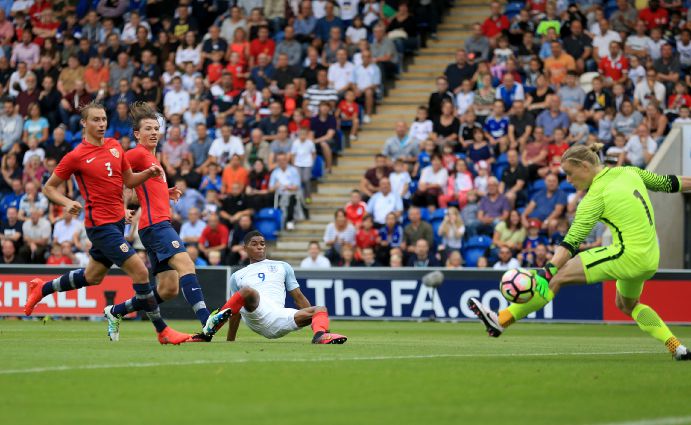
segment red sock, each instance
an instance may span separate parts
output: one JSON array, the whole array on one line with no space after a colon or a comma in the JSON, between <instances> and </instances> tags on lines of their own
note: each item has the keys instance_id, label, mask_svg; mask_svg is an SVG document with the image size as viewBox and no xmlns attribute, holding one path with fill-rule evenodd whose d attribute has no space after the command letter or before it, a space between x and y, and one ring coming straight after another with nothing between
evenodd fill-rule
<instances>
[{"instance_id":1,"label":"red sock","mask_svg":"<svg viewBox=\"0 0 691 425\"><path fill-rule=\"evenodd\" d=\"M221 307L221 311L225 309L230 308L233 314L237 314L244 305L244 299L238 291Z\"/></svg>"},{"instance_id":2,"label":"red sock","mask_svg":"<svg viewBox=\"0 0 691 425\"><path fill-rule=\"evenodd\" d=\"M319 311L312 316L312 322L311 326L314 333L321 332L327 332L329 328L329 320L328 315L326 311Z\"/></svg>"}]
</instances>

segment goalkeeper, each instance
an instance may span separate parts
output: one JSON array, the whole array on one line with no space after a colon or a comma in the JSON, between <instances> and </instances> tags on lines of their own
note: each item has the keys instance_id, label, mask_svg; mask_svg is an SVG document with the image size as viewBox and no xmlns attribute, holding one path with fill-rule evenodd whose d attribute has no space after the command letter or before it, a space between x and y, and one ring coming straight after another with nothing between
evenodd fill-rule
<instances>
[{"instance_id":1,"label":"goalkeeper","mask_svg":"<svg viewBox=\"0 0 691 425\"><path fill-rule=\"evenodd\" d=\"M691 355L652 308L639 302L645 280L650 279L657 271L659 260L659 249L655 227L654 213L646 190L672 193L691 189L691 178L671 175L662 176L634 167L622 167L606 168L601 165L597 152L602 148L601 143L589 146L577 145L567 149L562 158L562 167L569 181L579 190L588 191L578 207L574 220L564 240L556 250L551 262L542 269L535 271L536 295L526 304L513 304L496 314L484 306L475 298L469 300L468 305L485 324L490 336L498 337L511 324L542 308L553 299L563 286L577 284L616 280L616 306L620 311L633 318L641 329L664 344L677 360L691 360ZM605 223L611 230L614 240L611 246L593 248L579 253L577 249L598 221Z\"/></svg>"}]
</instances>

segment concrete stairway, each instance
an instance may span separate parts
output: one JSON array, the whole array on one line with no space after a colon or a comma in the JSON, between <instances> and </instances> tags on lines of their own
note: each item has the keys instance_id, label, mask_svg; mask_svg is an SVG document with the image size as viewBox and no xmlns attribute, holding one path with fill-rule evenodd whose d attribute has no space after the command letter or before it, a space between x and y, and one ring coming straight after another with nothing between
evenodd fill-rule
<instances>
[{"instance_id":1,"label":"concrete stairway","mask_svg":"<svg viewBox=\"0 0 691 425\"><path fill-rule=\"evenodd\" d=\"M333 219L333 214L337 208L342 207L348 202L350 191L358 187L361 178L367 169L373 166L375 155L380 152L386 139L392 135L395 122L402 120L410 123L414 119L417 106L427 104L430 93L435 90L435 78L443 73L447 65L454 60L456 50L464 45L464 41L471 33L472 23L481 22L489 15L489 4L473 0L456 0L456 4L444 18L438 29L438 40L429 40L426 48L420 50L414 59L414 63L410 64L378 108L369 125L364 125L358 137L340 158L331 175L325 176L319 184L317 193L313 194L313 202L310 206L310 220L297 223L294 232L283 231L280 235L275 247L270 250L270 257L296 265L306 256L307 245L310 240L322 241L324 229Z\"/></svg>"}]
</instances>

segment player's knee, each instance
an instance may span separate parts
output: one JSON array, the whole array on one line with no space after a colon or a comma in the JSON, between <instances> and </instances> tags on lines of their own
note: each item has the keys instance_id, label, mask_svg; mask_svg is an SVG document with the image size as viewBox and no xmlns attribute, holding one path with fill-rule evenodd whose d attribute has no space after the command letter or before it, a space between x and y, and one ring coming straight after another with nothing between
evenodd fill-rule
<instances>
[{"instance_id":1,"label":"player's knee","mask_svg":"<svg viewBox=\"0 0 691 425\"><path fill-rule=\"evenodd\" d=\"M239 290L239 292L244 299L245 299L246 303L253 303L257 301L258 299L258 292L255 290L251 288L247 287L244 287Z\"/></svg>"},{"instance_id":2,"label":"player's knee","mask_svg":"<svg viewBox=\"0 0 691 425\"><path fill-rule=\"evenodd\" d=\"M320 312L324 312L328 314L328 309L324 306L316 306L315 309L315 313Z\"/></svg>"}]
</instances>

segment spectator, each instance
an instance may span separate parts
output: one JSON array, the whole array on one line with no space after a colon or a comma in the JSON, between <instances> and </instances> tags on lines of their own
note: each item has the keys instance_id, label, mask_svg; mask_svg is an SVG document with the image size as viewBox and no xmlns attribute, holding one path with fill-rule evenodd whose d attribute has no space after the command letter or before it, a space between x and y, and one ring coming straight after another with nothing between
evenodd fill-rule
<instances>
[{"instance_id":1,"label":"spectator","mask_svg":"<svg viewBox=\"0 0 691 425\"><path fill-rule=\"evenodd\" d=\"M351 191L350 201L345 205L344 209L346 216L349 222L353 224L356 228L360 227L362 220L366 214L367 210L367 204L362 201L362 197L360 191L356 190Z\"/></svg>"},{"instance_id":2,"label":"spectator","mask_svg":"<svg viewBox=\"0 0 691 425\"><path fill-rule=\"evenodd\" d=\"M308 245L308 256L301 261L300 268L331 268L331 263L325 256L321 254L321 249L318 241L310 241Z\"/></svg>"},{"instance_id":3,"label":"spectator","mask_svg":"<svg viewBox=\"0 0 691 425\"><path fill-rule=\"evenodd\" d=\"M15 112L14 103L12 99L8 97L3 100L3 113L0 117L0 140L2 153L5 154L9 152L21 139L24 125L22 116Z\"/></svg>"},{"instance_id":4,"label":"spectator","mask_svg":"<svg viewBox=\"0 0 691 425\"><path fill-rule=\"evenodd\" d=\"M177 114L182 115L189 109L190 99L189 93L182 88L182 81L179 76L175 76L172 80L172 89L165 94L164 99L164 114L169 120L172 115Z\"/></svg>"},{"instance_id":5,"label":"spectator","mask_svg":"<svg viewBox=\"0 0 691 425\"><path fill-rule=\"evenodd\" d=\"M75 234L81 231L82 222L74 218L74 216L65 209L62 219L58 220L55 224L52 235L53 243L61 245L64 243L71 243Z\"/></svg>"},{"instance_id":6,"label":"spectator","mask_svg":"<svg viewBox=\"0 0 691 425\"><path fill-rule=\"evenodd\" d=\"M30 31L23 31L21 37L21 42L16 43L12 49L12 54L10 60L10 64L13 68L20 62L24 62L28 68L32 68L39 63L40 55L40 49L38 44L32 43L32 35Z\"/></svg>"},{"instance_id":7,"label":"spectator","mask_svg":"<svg viewBox=\"0 0 691 425\"><path fill-rule=\"evenodd\" d=\"M542 224L542 230L552 233L556 228L558 224L558 220L565 211L567 200L566 194L558 187L558 179L554 174L550 174L545 177L545 188L536 193L531 199L522 214L523 225L528 228L529 219L538 219Z\"/></svg>"},{"instance_id":8,"label":"spectator","mask_svg":"<svg viewBox=\"0 0 691 425\"><path fill-rule=\"evenodd\" d=\"M247 195L245 194L243 185L237 182L235 182L230 186L228 194L223 198L219 212L220 217L224 223L228 224L230 228L236 228L242 217L247 216L251 217L254 212L250 201Z\"/></svg>"},{"instance_id":9,"label":"spectator","mask_svg":"<svg viewBox=\"0 0 691 425\"><path fill-rule=\"evenodd\" d=\"M336 118L330 113L331 107L327 102L323 101L319 104L318 113L310 121L310 128L313 132L314 142L317 149L317 155L323 155L327 174L332 172L333 152L338 150L336 138L337 122Z\"/></svg>"},{"instance_id":10,"label":"spectator","mask_svg":"<svg viewBox=\"0 0 691 425\"><path fill-rule=\"evenodd\" d=\"M411 253L415 251L415 245L417 240L422 239L426 239L429 248L434 245L434 232L432 227L428 221L422 221L420 208L412 207L408 210L408 218L410 222L404 229L403 240L400 247L405 251Z\"/></svg>"},{"instance_id":11,"label":"spectator","mask_svg":"<svg viewBox=\"0 0 691 425\"><path fill-rule=\"evenodd\" d=\"M186 250L195 267L204 267L208 266L208 264L206 260L199 256L199 250L196 245L187 245Z\"/></svg>"},{"instance_id":12,"label":"spectator","mask_svg":"<svg viewBox=\"0 0 691 425\"><path fill-rule=\"evenodd\" d=\"M280 205L282 197L287 197L286 230L294 230L294 213L297 203L297 194L300 188L300 178L298 170L288 163L288 156L282 153L277 156L277 166L273 171L270 178L269 187L271 191L277 192Z\"/></svg>"},{"instance_id":13,"label":"spectator","mask_svg":"<svg viewBox=\"0 0 691 425\"><path fill-rule=\"evenodd\" d=\"M255 230L252 224L251 216L245 215L239 219L237 226L234 227L230 237L228 261L229 265L234 266L232 265L244 264L248 262L248 257L244 247L244 238L249 232Z\"/></svg>"},{"instance_id":14,"label":"spectator","mask_svg":"<svg viewBox=\"0 0 691 425\"><path fill-rule=\"evenodd\" d=\"M575 71L576 67L575 59L569 54L563 51L560 41L553 41L550 43L551 47L551 54L544 62L544 68L547 75L549 75L550 83L555 86L560 86L565 78L568 71Z\"/></svg>"},{"instance_id":15,"label":"spectator","mask_svg":"<svg viewBox=\"0 0 691 425\"><path fill-rule=\"evenodd\" d=\"M524 89L520 83L515 82L513 75L510 72L503 75L503 83L496 89L496 99L503 101L504 105L506 111L511 111L515 101L521 101L525 100Z\"/></svg>"},{"instance_id":16,"label":"spectator","mask_svg":"<svg viewBox=\"0 0 691 425\"><path fill-rule=\"evenodd\" d=\"M361 193L365 195L368 198L374 195L378 191L380 190L380 181L381 179L389 176L394 170L387 164L387 157L383 154L377 154L375 157L375 166L367 170L360 182L359 188Z\"/></svg>"},{"instance_id":17,"label":"spectator","mask_svg":"<svg viewBox=\"0 0 691 425\"><path fill-rule=\"evenodd\" d=\"M217 164L224 169L233 156L238 156L241 164L245 151L241 139L231 134L231 127L225 123L221 129L220 135L214 140L209 149L207 160L205 166L212 162L218 163Z\"/></svg>"},{"instance_id":18,"label":"spectator","mask_svg":"<svg viewBox=\"0 0 691 425\"><path fill-rule=\"evenodd\" d=\"M288 56L284 52L276 56L276 61L274 65L274 71L271 84L273 93L287 97L286 87L291 84L299 77L299 73L297 69L290 65ZM287 109L285 114L288 114Z\"/></svg>"},{"instance_id":19,"label":"spectator","mask_svg":"<svg viewBox=\"0 0 691 425\"><path fill-rule=\"evenodd\" d=\"M10 240L15 246L15 250L20 248L23 237L23 223L18 218L18 210L14 207L7 208L7 220L2 220L0 224L0 241Z\"/></svg>"},{"instance_id":20,"label":"spectator","mask_svg":"<svg viewBox=\"0 0 691 425\"><path fill-rule=\"evenodd\" d=\"M367 204L367 212L374 217L373 218L376 226L381 226L385 224L386 216L390 213L394 213L399 218L403 210L403 204L400 196L392 192L391 191L391 186L388 177L382 177L379 181L379 191L373 194Z\"/></svg>"},{"instance_id":21,"label":"spectator","mask_svg":"<svg viewBox=\"0 0 691 425\"><path fill-rule=\"evenodd\" d=\"M524 101L515 101L513 105L513 113L509 119L508 137L510 146L525 146L532 133L535 126L535 119L531 112L526 110Z\"/></svg>"},{"instance_id":22,"label":"spectator","mask_svg":"<svg viewBox=\"0 0 691 425\"><path fill-rule=\"evenodd\" d=\"M222 181L222 193L227 194L231 193L231 189L233 185L238 184L242 193L248 183L249 172L242 164L242 160L240 156L234 153L229 163L223 170ZM216 163L210 163L209 166L214 165Z\"/></svg>"},{"instance_id":23,"label":"spectator","mask_svg":"<svg viewBox=\"0 0 691 425\"><path fill-rule=\"evenodd\" d=\"M527 199L526 191L528 179L528 172L524 166L519 161L518 151L512 149L507 152L508 165L504 170L501 177L501 182L498 190L506 197L511 207L515 206L517 202L521 204Z\"/></svg>"},{"instance_id":24,"label":"spectator","mask_svg":"<svg viewBox=\"0 0 691 425\"><path fill-rule=\"evenodd\" d=\"M24 185L26 193L21 196L18 205L19 219L23 221L28 219L32 210L35 209L41 213L41 216L45 215L48 211L48 200L43 194L39 192L36 183L30 182Z\"/></svg>"},{"instance_id":25,"label":"spectator","mask_svg":"<svg viewBox=\"0 0 691 425\"><path fill-rule=\"evenodd\" d=\"M462 89L462 82L466 80L471 80L471 83L474 83L474 77L477 70L476 66L469 62L467 56L465 49L458 49L456 53L455 63L449 64L446 69L444 74L448 83L448 89L457 95Z\"/></svg>"},{"instance_id":26,"label":"spectator","mask_svg":"<svg viewBox=\"0 0 691 425\"><path fill-rule=\"evenodd\" d=\"M373 60L372 54L370 50L361 51L362 59L362 63L356 66L353 72L353 84L356 95L360 103L364 103L365 108L363 117L363 121L366 125L371 122L371 116L374 110L374 102L382 82L381 72Z\"/></svg>"},{"instance_id":27,"label":"spectator","mask_svg":"<svg viewBox=\"0 0 691 425\"><path fill-rule=\"evenodd\" d=\"M527 234L526 230L523 226L520 214L516 210L512 210L507 219L499 222L494 228L493 241L493 247L500 249L507 248L514 253L520 252Z\"/></svg>"},{"instance_id":28,"label":"spectator","mask_svg":"<svg viewBox=\"0 0 691 425\"><path fill-rule=\"evenodd\" d=\"M174 216L174 220L180 223L188 219L189 212L193 207L200 211L204 209L205 201L203 196L194 188L189 188L185 179L181 177L178 177L175 182L175 186L183 193L178 200L173 206Z\"/></svg>"},{"instance_id":29,"label":"spectator","mask_svg":"<svg viewBox=\"0 0 691 425\"><path fill-rule=\"evenodd\" d=\"M180 237L188 247L191 245L196 247L199 240L206 225L200 218L200 210L194 206L188 212L188 219L183 222L180 231Z\"/></svg>"},{"instance_id":30,"label":"spectator","mask_svg":"<svg viewBox=\"0 0 691 425\"><path fill-rule=\"evenodd\" d=\"M522 262L522 267L540 268L545 267L551 258L549 257L546 245L539 243L535 248L533 252L526 253Z\"/></svg>"},{"instance_id":31,"label":"spectator","mask_svg":"<svg viewBox=\"0 0 691 425\"><path fill-rule=\"evenodd\" d=\"M430 137L438 145L444 145L449 142L455 145L458 143L458 138L460 130L460 122L456 115L454 108L454 104L452 101L444 100L441 106L441 114L433 123L433 129Z\"/></svg>"},{"instance_id":32,"label":"spectator","mask_svg":"<svg viewBox=\"0 0 691 425\"><path fill-rule=\"evenodd\" d=\"M489 39L483 34L483 26L477 22L472 25L472 34L465 39L464 45L466 52L474 57L478 61L487 61L489 58L489 52L490 46Z\"/></svg>"},{"instance_id":33,"label":"spectator","mask_svg":"<svg viewBox=\"0 0 691 425\"><path fill-rule=\"evenodd\" d=\"M29 115L29 106L33 104L38 104L40 91L36 84L37 82L35 75L33 73L29 73L25 79L26 87L21 91L20 91L16 97L16 101L18 108L19 114L25 117Z\"/></svg>"},{"instance_id":34,"label":"spectator","mask_svg":"<svg viewBox=\"0 0 691 425\"><path fill-rule=\"evenodd\" d=\"M490 177L488 181L487 191L487 195L479 201L478 218L480 225L478 232L489 235L491 235L496 225L499 221L506 220L509 214L510 210L509 202L506 197L499 192L499 181L494 177Z\"/></svg>"},{"instance_id":35,"label":"spectator","mask_svg":"<svg viewBox=\"0 0 691 425\"><path fill-rule=\"evenodd\" d=\"M555 128L560 128L566 131L570 125L570 120L567 114L561 111L560 106L560 101L559 97L553 95L547 99L548 109L544 110L536 119L536 126L541 127L544 131L544 136L548 141L552 139Z\"/></svg>"},{"instance_id":36,"label":"spectator","mask_svg":"<svg viewBox=\"0 0 691 425\"><path fill-rule=\"evenodd\" d=\"M52 243L54 244L51 247L50 254L46 260L45 265L69 265L73 264L72 258L71 246L69 242L67 242L63 244Z\"/></svg>"},{"instance_id":37,"label":"spectator","mask_svg":"<svg viewBox=\"0 0 691 425\"><path fill-rule=\"evenodd\" d=\"M25 263L40 264L44 264L51 234L51 227L50 223L44 216L43 211L37 208L32 208L26 221L24 221L22 229L24 243L20 249L19 256L23 258Z\"/></svg>"},{"instance_id":38,"label":"spectator","mask_svg":"<svg viewBox=\"0 0 691 425\"><path fill-rule=\"evenodd\" d=\"M413 197L413 204L417 206L427 207L433 212L438 206L438 198L442 195L448 180L448 171L443 167L441 158L438 154L434 154L431 159L431 164L423 169L419 180L417 190Z\"/></svg>"},{"instance_id":39,"label":"spectator","mask_svg":"<svg viewBox=\"0 0 691 425\"><path fill-rule=\"evenodd\" d=\"M668 11L664 8L660 8L660 0L650 0L648 3L648 8L642 9L639 13L639 19L643 20L646 24L648 30L652 30L654 28L667 26L669 19Z\"/></svg>"},{"instance_id":40,"label":"spectator","mask_svg":"<svg viewBox=\"0 0 691 425\"><path fill-rule=\"evenodd\" d=\"M95 56L90 59L89 63L84 72L84 76L83 77L87 91L92 94L96 94L105 84L106 88L109 81L109 69L103 65L103 60L99 56Z\"/></svg>"},{"instance_id":41,"label":"spectator","mask_svg":"<svg viewBox=\"0 0 691 425\"><path fill-rule=\"evenodd\" d=\"M372 248L366 248L362 250L362 267L381 267L382 265L376 259L374 251Z\"/></svg>"},{"instance_id":42,"label":"spectator","mask_svg":"<svg viewBox=\"0 0 691 425\"><path fill-rule=\"evenodd\" d=\"M460 252L456 251L452 251L447 260L444 266L448 269L458 269L462 268L462 258Z\"/></svg>"},{"instance_id":43,"label":"spectator","mask_svg":"<svg viewBox=\"0 0 691 425\"><path fill-rule=\"evenodd\" d=\"M59 110L62 122L68 125L68 129L74 133L79 132L80 121L81 117L79 112L81 108L92 100L92 96L85 90L84 82L78 79L74 84L74 90L66 94L60 103Z\"/></svg>"},{"instance_id":44,"label":"spectator","mask_svg":"<svg viewBox=\"0 0 691 425\"><path fill-rule=\"evenodd\" d=\"M16 255L16 250L15 245L8 240L2 240L2 264L17 264L21 263L20 259Z\"/></svg>"},{"instance_id":45,"label":"spectator","mask_svg":"<svg viewBox=\"0 0 691 425\"><path fill-rule=\"evenodd\" d=\"M379 23L375 25L373 30L374 38L371 45L371 52L375 63L380 67L381 73L388 80L394 79L398 73L400 64L399 55L393 42L393 41L386 37L384 24Z\"/></svg>"},{"instance_id":46,"label":"spectator","mask_svg":"<svg viewBox=\"0 0 691 425\"><path fill-rule=\"evenodd\" d=\"M482 23L482 32L489 40L491 47L495 47L497 39L509 29L510 23L507 17L502 14L502 7L500 3L494 0L490 5L491 15Z\"/></svg>"},{"instance_id":47,"label":"spectator","mask_svg":"<svg viewBox=\"0 0 691 425\"><path fill-rule=\"evenodd\" d=\"M575 119L576 114L583 109L583 107L585 100L585 93L578 82L578 77L574 71L569 71L566 76L565 85L560 87L558 95L560 100L562 111L566 112L572 120Z\"/></svg>"},{"instance_id":48,"label":"spectator","mask_svg":"<svg viewBox=\"0 0 691 425\"><path fill-rule=\"evenodd\" d=\"M449 207L439 228L437 233L441 238L441 243L438 247L438 251L443 252L445 257L449 257L454 252L460 252L462 244L462 240L465 233L465 227L458 209L454 207Z\"/></svg>"},{"instance_id":49,"label":"spectator","mask_svg":"<svg viewBox=\"0 0 691 425\"><path fill-rule=\"evenodd\" d=\"M658 104L664 104L666 97L666 90L665 85L657 80L657 72L653 69L646 70L646 78L635 85L633 100L635 109L642 113L645 113L646 108L652 101Z\"/></svg>"},{"instance_id":50,"label":"spectator","mask_svg":"<svg viewBox=\"0 0 691 425\"><path fill-rule=\"evenodd\" d=\"M394 163L394 170L389 175L393 193L399 194L402 199L407 200L410 196L410 185L412 181L411 177L407 170L408 168L401 158L398 158Z\"/></svg>"},{"instance_id":51,"label":"spectator","mask_svg":"<svg viewBox=\"0 0 691 425\"><path fill-rule=\"evenodd\" d=\"M425 239L421 238L416 241L412 247L413 249L407 263L408 267L422 268L431 267L440 267L441 265L435 256L430 251L431 244Z\"/></svg>"},{"instance_id":52,"label":"spectator","mask_svg":"<svg viewBox=\"0 0 691 425\"><path fill-rule=\"evenodd\" d=\"M624 100L621 104L620 111L616 116L612 124L612 134L622 133L628 138L643 120L641 113L635 110L630 100Z\"/></svg>"},{"instance_id":53,"label":"spectator","mask_svg":"<svg viewBox=\"0 0 691 425\"><path fill-rule=\"evenodd\" d=\"M344 209L337 209L334 215L334 221L328 224L324 231L323 241L328 248L325 256L333 263L337 263L339 261L342 247L347 244L351 246L355 244L356 230L355 226L347 220L346 213Z\"/></svg>"},{"instance_id":54,"label":"spectator","mask_svg":"<svg viewBox=\"0 0 691 425\"><path fill-rule=\"evenodd\" d=\"M207 219L207 225L204 229L198 241L198 249L208 258L211 252L216 251L220 252L222 255L226 251L229 241L229 230L224 224L220 223L219 216L212 212Z\"/></svg>"},{"instance_id":55,"label":"spectator","mask_svg":"<svg viewBox=\"0 0 691 425\"><path fill-rule=\"evenodd\" d=\"M442 105L446 99L453 104L455 101L455 94L449 90L448 79L444 76L437 77L436 83L437 91L430 94L428 105L428 114L431 121L437 121L441 114Z\"/></svg>"},{"instance_id":56,"label":"spectator","mask_svg":"<svg viewBox=\"0 0 691 425\"><path fill-rule=\"evenodd\" d=\"M612 41L621 42L621 36L616 32L610 29L608 20L603 17L603 18L598 21L600 30L600 33L593 38L593 56L595 60L599 62L603 58L610 55L610 49Z\"/></svg>"},{"instance_id":57,"label":"spectator","mask_svg":"<svg viewBox=\"0 0 691 425\"><path fill-rule=\"evenodd\" d=\"M637 127L637 131L631 135L624 148L626 162L640 168L644 168L651 160L657 149L657 143L650 135L650 130L646 124L642 124Z\"/></svg>"},{"instance_id":58,"label":"spectator","mask_svg":"<svg viewBox=\"0 0 691 425\"><path fill-rule=\"evenodd\" d=\"M493 148L498 148L501 152L506 151L508 143L508 137L509 119L505 114L504 102L500 100L494 101L494 103L491 115L486 120L484 126L485 136L489 141L490 146ZM471 157L474 161L477 159ZM491 158L482 158L486 160Z\"/></svg>"},{"instance_id":59,"label":"spectator","mask_svg":"<svg viewBox=\"0 0 691 425\"><path fill-rule=\"evenodd\" d=\"M504 247L499 249L499 260L493 266L493 270L507 270L520 267L520 264L518 260L512 256L512 251L508 247Z\"/></svg>"},{"instance_id":60,"label":"spectator","mask_svg":"<svg viewBox=\"0 0 691 425\"><path fill-rule=\"evenodd\" d=\"M298 137L293 140L291 151L291 157L293 164L299 171L303 189L304 197L311 202L311 182L313 165L316 158L316 151L314 143L308 138L309 134L308 130L302 127L298 132Z\"/></svg>"},{"instance_id":61,"label":"spectator","mask_svg":"<svg viewBox=\"0 0 691 425\"><path fill-rule=\"evenodd\" d=\"M579 75L587 70L592 69L594 62L592 58L593 48L593 42L591 37L583 32L583 23L579 20L572 20L570 27L570 34L563 39L563 47L565 52L575 60L575 70Z\"/></svg>"},{"instance_id":62,"label":"spectator","mask_svg":"<svg viewBox=\"0 0 691 425\"><path fill-rule=\"evenodd\" d=\"M250 142L245 147L245 167L248 168L250 164L254 164L257 160L261 160L264 164L269 163L271 150L268 142L264 140L262 131L259 129L253 129L250 134Z\"/></svg>"},{"instance_id":63,"label":"spectator","mask_svg":"<svg viewBox=\"0 0 691 425\"><path fill-rule=\"evenodd\" d=\"M343 245L341 252L341 257L337 264L337 267L362 267L364 263L354 258L354 254L353 247L349 245Z\"/></svg>"}]
</instances>

